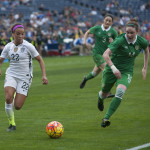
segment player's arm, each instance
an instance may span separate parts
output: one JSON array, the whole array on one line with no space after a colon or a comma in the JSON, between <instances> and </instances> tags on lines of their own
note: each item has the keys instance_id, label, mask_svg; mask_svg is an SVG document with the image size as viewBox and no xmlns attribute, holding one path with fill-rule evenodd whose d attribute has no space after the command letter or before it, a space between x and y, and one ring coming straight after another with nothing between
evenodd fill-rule
<instances>
[{"instance_id":1,"label":"player's arm","mask_svg":"<svg viewBox=\"0 0 150 150\"><path fill-rule=\"evenodd\" d=\"M89 32L90 34L90 30L86 31L86 33L84 35L84 37L83 44L86 45L86 42Z\"/></svg>"},{"instance_id":2,"label":"player's arm","mask_svg":"<svg viewBox=\"0 0 150 150\"><path fill-rule=\"evenodd\" d=\"M149 55L149 48L147 47L144 51L144 66L142 70L143 80L147 79L146 78L147 69L148 65Z\"/></svg>"},{"instance_id":3,"label":"player's arm","mask_svg":"<svg viewBox=\"0 0 150 150\"><path fill-rule=\"evenodd\" d=\"M6 58L8 57L9 46L7 45L6 45L3 50L0 57L0 76L2 74L1 70L1 66L3 62L5 59Z\"/></svg>"},{"instance_id":4,"label":"player's arm","mask_svg":"<svg viewBox=\"0 0 150 150\"><path fill-rule=\"evenodd\" d=\"M48 84L48 80L46 76L45 67L44 61L43 60L41 56L39 55L36 57L34 58L39 62L42 73L42 78L43 84Z\"/></svg>"},{"instance_id":5,"label":"player's arm","mask_svg":"<svg viewBox=\"0 0 150 150\"><path fill-rule=\"evenodd\" d=\"M112 62L110 58L110 56L112 52L108 47L107 50L103 53L103 57L108 65L109 66L111 66L109 67L113 70L112 71L116 77L120 79L121 77L121 73L120 72L115 66Z\"/></svg>"},{"instance_id":6,"label":"player's arm","mask_svg":"<svg viewBox=\"0 0 150 150\"><path fill-rule=\"evenodd\" d=\"M0 57L0 77L2 75L1 68L1 66L5 58Z\"/></svg>"}]
</instances>

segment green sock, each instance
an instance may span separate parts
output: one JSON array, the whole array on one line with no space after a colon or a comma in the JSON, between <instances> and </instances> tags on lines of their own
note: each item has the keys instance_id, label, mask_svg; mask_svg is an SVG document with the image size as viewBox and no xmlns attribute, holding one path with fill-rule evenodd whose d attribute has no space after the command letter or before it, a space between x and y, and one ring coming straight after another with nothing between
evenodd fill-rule
<instances>
[{"instance_id":1,"label":"green sock","mask_svg":"<svg viewBox=\"0 0 150 150\"><path fill-rule=\"evenodd\" d=\"M96 75L96 73L92 71L93 72L91 72L87 75L86 76L86 80L89 80L95 77Z\"/></svg>"},{"instance_id":2,"label":"green sock","mask_svg":"<svg viewBox=\"0 0 150 150\"><path fill-rule=\"evenodd\" d=\"M107 111L104 117L105 119L109 119L117 109L121 102L121 99L116 97L114 97L111 102Z\"/></svg>"}]
</instances>

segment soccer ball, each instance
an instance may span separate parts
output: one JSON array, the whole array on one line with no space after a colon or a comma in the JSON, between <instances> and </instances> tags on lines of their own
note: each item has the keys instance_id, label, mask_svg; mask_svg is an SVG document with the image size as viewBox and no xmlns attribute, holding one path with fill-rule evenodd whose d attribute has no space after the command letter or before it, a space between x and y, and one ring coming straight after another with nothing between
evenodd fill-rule
<instances>
[{"instance_id":1,"label":"soccer ball","mask_svg":"<svg viewBox=\"0 0 150 150\"><path fill-rule=\"evenodd\" d=\"M48 123L46 127L46 132L49 136L51 138L56 138L54 139L59 138L62 136L62 135L64 131L63 125L59 122L57 121L53 121L49 123Z\"/></svg>"}]
</instances>

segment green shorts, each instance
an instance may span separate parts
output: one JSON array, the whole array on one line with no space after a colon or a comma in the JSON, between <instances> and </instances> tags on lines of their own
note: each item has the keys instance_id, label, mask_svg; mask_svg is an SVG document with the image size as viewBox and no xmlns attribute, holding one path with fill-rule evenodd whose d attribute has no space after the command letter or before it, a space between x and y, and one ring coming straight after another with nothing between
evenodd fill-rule
<instances>
[{"instance_id":1,"label":"green shorts","mask_svg":"<svg viewBox=\"0 0 150 150\"><path fill-rule=\"evenodd\" d=\"M93 59L97 67L98 67L102 64L106 62L105 61L101 54L93 54Z\"/></svg>"},{"instance_id":2,"label":"green shorts","mask_svg":"<svg viewBox=\"0 0 150 150\"><path fill-rule=\"evenodd\" d=\"M103 74L102 83L102 91L105 93L110 92L111 89L116 82L116 86L120 85L118 84L122 84L125 85L128 89L129 84L130 85L132 78L133 74L131 72L125 73L121 73L121 79L117 79L113 73L112 73L111 69L109 70L105 69L107 70L104 70Z\"/></svg>"}]
</instances>

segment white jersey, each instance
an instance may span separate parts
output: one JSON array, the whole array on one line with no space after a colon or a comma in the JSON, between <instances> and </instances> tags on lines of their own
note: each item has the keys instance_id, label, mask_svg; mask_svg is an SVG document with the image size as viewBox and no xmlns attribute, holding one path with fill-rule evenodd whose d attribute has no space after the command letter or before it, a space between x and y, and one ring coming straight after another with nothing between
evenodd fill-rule
<instances>
[{"instance_id":1,"label":"white jersey","mask_svg":"<svg viewBox=\"0 0 150 150\"><path fill-rule=\"evenodd\" d=\"M10 60L10 64L6 72L6 74L7 74L14 77L21 79L27 78L33 76L32 72L33 72L32 62L32 58L37 57L39 54L33 45L25 40L23 40L23 43L17 46L12 42L8 43L4 48L1 54L1 57L4 58L9 58Z\"/></svg>"}]
</instances>

